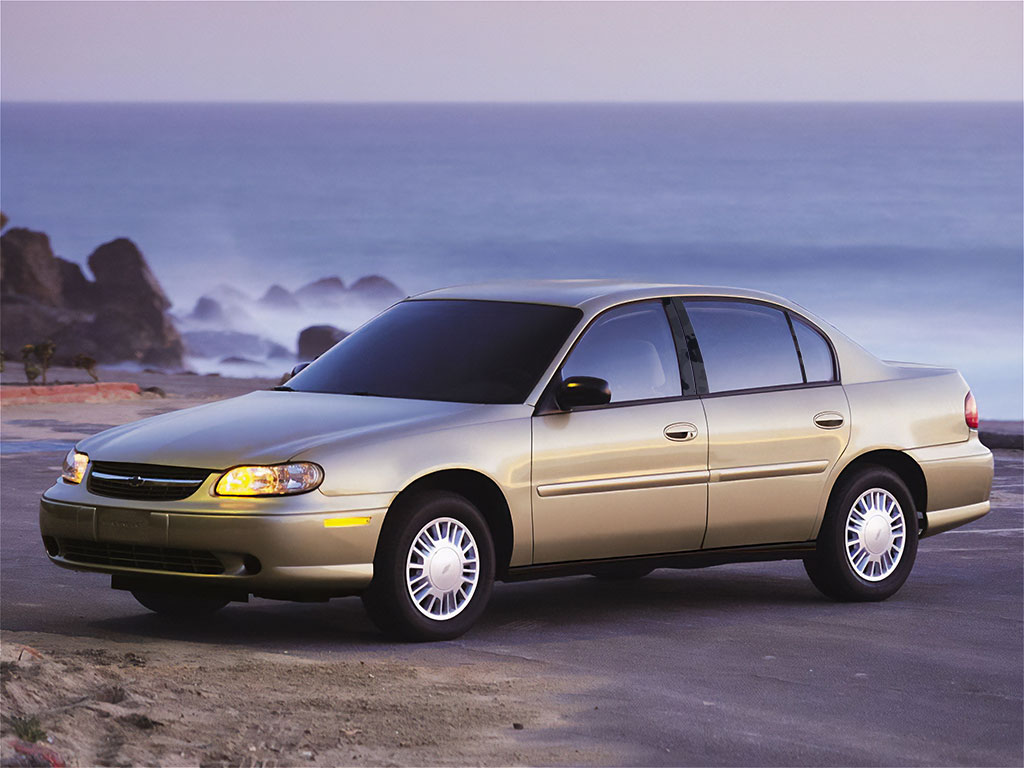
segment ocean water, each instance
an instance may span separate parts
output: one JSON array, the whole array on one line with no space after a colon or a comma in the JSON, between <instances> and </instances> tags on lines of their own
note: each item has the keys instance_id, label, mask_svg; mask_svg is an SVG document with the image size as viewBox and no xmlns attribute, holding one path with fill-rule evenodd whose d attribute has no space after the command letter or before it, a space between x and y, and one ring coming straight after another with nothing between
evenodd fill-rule
<instances>
[{"instance_id":1,"label":"ocean water","mask_svg":"<svg viewBox=\"0 0 1024 768\"><path fill-rule=\"evenodd\" d=\"M330 274L351 282L363 275L381 273L411 293L454 283L521 277L612 277L745 286L784 294L825 317L883 358L958 366L974 389L984 418L1024 418L1024 212L1022 104L614 105L4 105L0 106L0 203L14 225L47 231L58 254L83 263L95 246L121 235L136 240L182 315L207 289L224 282L257 297L273 282L292 288ZM349 326L359 319L311 316L307 320Z\"/></svg>"}]
</instances>

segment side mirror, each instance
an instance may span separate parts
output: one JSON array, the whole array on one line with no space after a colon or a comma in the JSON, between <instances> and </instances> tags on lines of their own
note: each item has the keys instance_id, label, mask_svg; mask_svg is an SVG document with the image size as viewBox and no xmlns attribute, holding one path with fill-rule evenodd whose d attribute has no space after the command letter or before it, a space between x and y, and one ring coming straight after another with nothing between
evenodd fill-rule
<instances>
[{"instance_id":1,"label":"side mirror","mask_svg":"<svg viewBox=\"0 0 1024 768\"><path fill-rule=\"evenodd\" d=\"M556 394L556 402L561 410L570 410L577 407L603 405L610 402L611 394L608 382L600 378L585 376L573 376L563 381Z\"/></svg>"},{"instance_id":2,"label":"side mirror","mask_svg":"<svg viewBox=\"0 0 1024 768\"><path fill-rule=\"evenodd\" d=\"M311 362L303 362L298 364L292 369L290 373L289 378L293 377L299 373L307 367Z\"/></svg>"}]
</instances>

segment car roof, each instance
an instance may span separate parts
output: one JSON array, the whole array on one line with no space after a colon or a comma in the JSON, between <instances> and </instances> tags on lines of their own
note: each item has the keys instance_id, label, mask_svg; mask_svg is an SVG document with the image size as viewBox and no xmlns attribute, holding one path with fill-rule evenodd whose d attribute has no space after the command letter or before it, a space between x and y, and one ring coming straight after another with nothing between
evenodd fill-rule
<instances>
[{"instance_id":1,"label":"car roof","mask_svg":"<svg viewBox=\"0 0 1024 768\"><path fill-rule=\"evenodd\" d=\"M587 311L598 311L603 308L630 301L669 296L716 296L764 300L788 306L792 303L772 294L734 287L637 282L597 279L566 279L562 280L510 280L461 285L430 291L410 297L414 299L449 299L524 302L578 307Z\"/></svg>"}]
</instances>

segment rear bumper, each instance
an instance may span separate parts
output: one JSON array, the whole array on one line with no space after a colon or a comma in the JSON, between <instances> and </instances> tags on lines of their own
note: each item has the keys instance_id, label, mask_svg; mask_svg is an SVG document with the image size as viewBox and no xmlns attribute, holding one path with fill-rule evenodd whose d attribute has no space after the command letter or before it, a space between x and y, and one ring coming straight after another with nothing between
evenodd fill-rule
<instances>
[{"instance_id":1,"label":"rear bumper","mask_svg":"<svg viewBox=\"0 0 1024 768\"><path fill-rule=\"evenodd\" d=\"M985 515L990 509L989 499L994 471L994 463L991 451L978 440L976 432L966 442L915 449L907 452L917 461L925 477L927 492L927 508L925 512L925 527L921 537L926 537L964 525Z\"/></svg>"},{"instance_id":2,"label":"rear bumper","mask_svg":"<svg viewBox=\"0 0 1024 768\"><path fill-rule=\"evenodd\" d=\"M964 525L982 517L990 511L990 501L970 505L926 513L926 526L921 535L922 538L953 529Z\"/></svg>"},{"instance_id":3,"label":"rear bumper","mask_svg":"<svg viewBox=\"0 0 1024 768\"><path fill-rule=\"evenodd\" d=\"M352 511L261 515L180 513L149 509L71 503L43 497L40 504L40 528L50 561L65 568L112 574L119 585L147 582L177 588L220 591L269 597L316 598L358 593L371 582L373 557L386 508L377 508ZM358 518L359 525L336 525L339 519Z\"/></svg>"}]
</instances>

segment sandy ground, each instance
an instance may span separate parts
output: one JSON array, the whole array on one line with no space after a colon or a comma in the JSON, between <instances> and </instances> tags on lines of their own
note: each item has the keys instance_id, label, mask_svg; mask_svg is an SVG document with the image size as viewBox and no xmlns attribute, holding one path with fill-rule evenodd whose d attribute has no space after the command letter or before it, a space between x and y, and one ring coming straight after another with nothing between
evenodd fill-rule
<instances>
[{"instance_id":1,"label":"sandy ground","mask_svg":"<svg viewBox=\"0 0 1024 768\"><path fill-rule=\"evenodd\" d=\"M455 667L374 659L316 660L294 655L256 651L242 647L211 650L184 642L121 643L38 633L3 632L1 677L4 702L3 764L30 764L8 742L31 716L47 734L40 742L76 765L248 766L329 765L496 765L600 762L601 752L580 749L551 737L562 718L572 713L552 707L552 695L565 686L535 674L535 665L527 661L493 660Z\"/></svg>"},{"instance_id":2,"label":"sandy ground","mask_svg":"<svg viewBox=\"0 0 1024 768\"><path fill-rule=\"evenodd\" d=\"M694 571L659 571L635 584L608 584L584 576L498 586L480 625L458 641L426 645L393 644L377 634L354 597L313 605L252 600L197 623L173 623L146 612L101 576L53 568L41 550L36 519L37 497L53 481L63 452L80 437L126 421L270 385L274 382L149 374L121 378L164 389L168 396L101 404L4 406L2 416L0 607L0 763L50 765L44 754L18 754L11 742L20 732L70 765L267 766L320 765L1020 765L1024 760L1022 591L1024 558L1024 522L1021 451L998 451L992 515L957 531L923 541L913 576L897 596L882 604L840 605L821 599L796 563L747 564Z\"/></svg>"}]
</instances>

